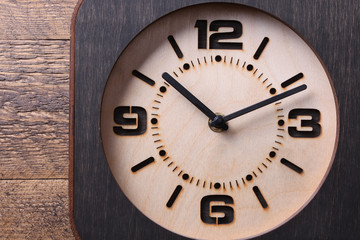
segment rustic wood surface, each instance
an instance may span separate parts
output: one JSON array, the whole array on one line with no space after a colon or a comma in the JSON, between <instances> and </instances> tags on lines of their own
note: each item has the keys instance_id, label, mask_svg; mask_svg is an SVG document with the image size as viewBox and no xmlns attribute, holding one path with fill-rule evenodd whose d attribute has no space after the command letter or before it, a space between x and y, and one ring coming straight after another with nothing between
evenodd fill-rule
<instances>
[{"instance_id":1,"label":"rustic wood surface","mask_svg":"<svg viewBox=\"0 0 360 240\"><path fill-rule=\"evenodd\" d=\"M68 183L69 173L69 156L68 152L69 134L69 78L70 44L70 28L71 20L77 0L48 0L22 1L2 0L0 4L0 160L0 239L74 239L69 219L69 188Z\"/></svg>"}]
</instances>

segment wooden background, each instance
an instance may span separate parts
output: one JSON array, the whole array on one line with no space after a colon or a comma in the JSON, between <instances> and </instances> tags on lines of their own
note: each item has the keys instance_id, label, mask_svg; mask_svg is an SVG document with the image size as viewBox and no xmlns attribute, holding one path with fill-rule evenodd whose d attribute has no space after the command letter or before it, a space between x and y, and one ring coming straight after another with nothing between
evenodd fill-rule
<instances>
[{"instance_id":1,"label":"wooden background","mask_svg":"<svg viewBox=\"0 0 360 240\"><path fill-rule=\"evenodd\" d=\"M69 219L69 182L69 81L70 49L70 28L71 20L77 0L0 0L0 7L0 239L74 239Z\"/></svg>"},{"instance_id":2,"label":"wooden background","mask_svg":"<svg viewBox=\"0 0 360 240\"><path fill-rule=\"evenodd\" d=\"M70 223L69 210L69 100L70 28L71 18L78 0L1 0L0 5L0 165L0 239L74 239ZM338 153L328 179L317 197L319 205L309 205L305 210L321 217L316 222L310 218L307 224L314 239L358 239L360 235L359 158L360 133L359 102L358 91L360 87L358 75L359 71L359 0L334 1L315 0L295 1L283 1L256 1L259 7L279 16L297 29L316 49L328 68L333 79L338 96L341 114L341 129ZM303 25L300 19L305 16L311 17L314 21ZM321 209L321 203L330 202L331 208ZM302 233L294 229L293 234L300 237ZM290 224L295 227L298 221L296 217ZM282 5L288 5L289 11L284 11ZM176 6L167 6L167 10L171 10ZM157 17L152 13L149 18ZM241 1L253 5L250 1ZM317 229L311 226L317 224Z\"/></svg>"}]
</instances>

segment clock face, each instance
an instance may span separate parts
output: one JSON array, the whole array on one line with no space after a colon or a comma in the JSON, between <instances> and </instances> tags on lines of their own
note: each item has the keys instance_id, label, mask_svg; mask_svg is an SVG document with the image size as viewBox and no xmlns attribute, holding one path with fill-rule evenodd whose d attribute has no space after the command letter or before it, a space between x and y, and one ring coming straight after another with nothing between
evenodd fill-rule
<instances>
[{"instance_id":1,"label":"clock face","mask_svg":"<svg viewBox=\"0 0 360 240\"><path fill-rule=\"evenodd\" d=\"M116 62L109 76L103 96L101 111L101 133L105 154L112 173L125 195L142 213L166 229L187 237L205 239L236 239L253 237L269 231L281 225L297 214L314 196L324 181L332 165L338 138L338 114L336 98L329 75L317 56L304 40L284 23L262 11L240 5L219 3L197 5L181 9L165 16L151 24L132 40Z\"/></svg>"}]
</instances>

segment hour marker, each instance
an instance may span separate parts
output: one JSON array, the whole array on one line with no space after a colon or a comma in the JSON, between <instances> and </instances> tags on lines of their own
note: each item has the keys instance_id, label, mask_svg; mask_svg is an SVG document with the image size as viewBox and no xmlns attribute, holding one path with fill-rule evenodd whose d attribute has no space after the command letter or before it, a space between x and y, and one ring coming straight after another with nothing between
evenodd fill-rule
<instances>
[{"instance_id":1,"label":"hour marker","mask_svg":"<svg viewBox=\"0 0 360 240\"><path fill-rule=\"evenodd\" d=\"M284 158L283 157L280 161L281 163L291 169L300 174L303 172L303 169L293 163L288 160Z\"/></svg>"},{"instance_id":2,"label":"hour marker","mask_svg":"<svg viewBox=\"0 0 360 240\"><path fill-rule=\"evenodd\" d=\"M137 70L133 70L132 73L132 75L143 81L148 84L152 86L156 85L155 84L155 81L146 76L138 71Z\"/></svg>"},{"instance_id":3,"label":"hour marker","mask_svg":"<svg viewBox=\"0 0 360 240\"><path fill-rule=\"evenodd\" d=\"M183 58L183 54L175 40L173 36L171 34L170 36L169 34L168 39L170 43L178 58Z\"/></svg>"},{"instance_id":4,"label":"hour marker","mask_svg":"<svg viewBox=\"0 0 360 240\"><path fill-rule=\"evenodd\" d=\"M253 189L254 192L262 207L265 209L269 206L268 205L265 199L260 190L257 186L254 186Z\"/></svg>"},{"instance_id":5,"label":"hour marker","mask_svg":"<svg viewBox=\"0 0 360 240\"><path fill-rule=\"evenodd\" d=\"M260 45L256 51L253 57L253 58L257 60L258 58L259 60L259 58L267 44L268 44L269 40L268 36L267 38L266 36L262 41Z\"/></svg>"},{"instance_id":6,"label":"hour marker","mask_svg":"<svg viewBox=\"0 0 360 240\"><path fill-rule=\"evenodd\" d=\"M178 185L175 189L168 201L166 205L169 208L171 208L173 205L176 199L181 191L183 187L180 185Z\"/></svg>"},{"instance_id":7,"label":"hour marker","mask_svg":"<svg viewBox=\"0 0 360 240\"><path fill-rule=\"evenodd\" d=\"M136 172L141 169L154 162L154 158L153 157L149 157L149 158L139 163L131 168L132 173L133 172Z\"/></svg>"},{"instance_id":8,"label":"hour marker","mask_svg":"<svg viewBox=\"0 0 360 240\"><path fill-rule=\"evenodd\" d=\"M282 83L281 82L281 87L284 88L285 88L290 85L303 78L304 77L303 73L298 73L298 74L290 78Z\"/></svg>"}]
</instances>

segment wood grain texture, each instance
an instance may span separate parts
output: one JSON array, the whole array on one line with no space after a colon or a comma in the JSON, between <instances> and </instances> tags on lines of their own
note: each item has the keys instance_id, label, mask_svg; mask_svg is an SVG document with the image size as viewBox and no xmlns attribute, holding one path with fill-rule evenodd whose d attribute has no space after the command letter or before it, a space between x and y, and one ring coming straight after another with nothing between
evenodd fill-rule
<instances>
[{"instance_id":1,"label":"wood grain texture","mask_svg":"<svg viewBox=\"0 0 360 240\"><path fill-rule=\"evenodd\" d=\"M75 95L80 104L75 107L75 143L74 161L75 173L74 203L75 219L80 235L87 239L96 239L100 238L115 239L120 236L124 239L167 239L183 239L165 231L146 219L139 211L132 207L117 186L108 169L99 139L98 119L102 93L98 89L102 89L114 62L128 42L145 26L162 15L183 6L205 1L145 1L108 1L98 9L97 1L86 0L77 18L76 49ZM359 68L359 61L357 55L359 51L359 2L354 0L340 1L307 0L303 1L269 1L249 1L233 1L231 2L243 3L260 8L273 14L284 20L300 32L317 51L327 67L332 77L339 100L341 124L339 145L336 159L328 177L323 186L312 202L292 220L278 229L258 238L261 239L360 239L360 215L360 193L358 185L360 181L358 158L360 141L359 116L358 112L359 98L356 93L360 87L356 78ZM109 22L109 13L126 18L114 17ZM94 71L88 71L89 65L94 66ZM80 62L88 65L80 67ZM88 209L97 209L89 213ZM112 223L115 227L107 228ZM130 8L133 14L128 14ZM82 43L87 42L86 48ZM83 90L86 94L82 95Z\"/></svg>"},{"instance_id":2,"label":"wood grain texture","mask_svg":"<svg viewBox=\"0 0 360 240\"><path fill-rule=\"evenodd\" d=\"M69 218L68 162L69 94L69 55L70 23L76 0L61 0L17 1L6 0L0 2L0 153L0 239L74 239Z\"/></svg>"},{"instance_id":3,"label":"wood grain texture","mask_svg":"<svg viewBox=\"0 0 360 240\"><path fill-rule=\"evenodd\" d=\"M50 178L68 178L68 122L69 106L68 102L69 76L69 41L29 40L0 40L0 47L0 87L1 91L0 100L0 122L1 126L0 137L0 149L2 162L0 166L0 178L5 179Z\"/></svg>"},{"instance_id":4,"label":"wood grain texture","mask_svg":"<svg viewBox=\"0 0 360 240\"><path fill-rule=\"evenodd\" d=\"M0 239L73 239L73 235L69 224L68 205L68 180L0 180L0 220Z\"/></svg>"},{"instance_id":5,"label":"wood grain texture","mask_svg":"<svg viewBox=\"0 0 360 240\"><path fill-rule=\"evenodd\" d=\"M0 4L0 30L0 39L69 39L71 18L77 0L66 0L62 1L56 0L36 0L32 1L22 0L18 1L6 0L2 0Z\"/></svg>"},{"instance_id":6,"label":"wood grain texture","mask_svg":"<svg viewBox=\"0 0 360 240\"><path fill-rule=\"evenodd\" d=\"M196 239L241 239L258 235L283 223L308 202L319 188L332 164L334 149L337 145L338 129L338 114L332 87L326 71L310 48L286 26L267 15L256 10L232 4L207 4L183 9L166 16L149 26L138 35L121 54L108 78L102 100L101 113L101 136L103 148L110 168L123 193L141 212L166 229ZM198 49L198 32L193 26L199 19L235 19L241 22L244 33L240 39L232 39L236 43L242 42L243 50L218 49L210 50ZM216 116L212 111L227 115L273 96L270 89L277 91L277 97L302 85L305 90L229 121L227 131L215 132L208 127L208 121ZM231 201L227 206L233 208L227 224L209 225L209 218L202 218L207 205L198 206L216 194L220 194L222 200ZM312 137L306 139L303 134L310 131L298 132L297 139L287 128L295 125L301 131L300 120L306 116L299 116L297 120L290 120L291 112L300 112L308 117L316 111L322 125L312 126ZM254 61L253 56L265 34L271 41L258 61ZM302 168L303 173L297 174L280 164L280 158L286 158ZM280 86L283 81L299 72L303 72L304 78L284 89ZM180 60L167 40L169 35L173 35L185 56ZM132 75L135 68L155 81L153 87ZM254 186L261 190L268 207L263 209L254 195ZM151 155L155 161L135 172L129 170ZM202 106L194 104L185 89L189 91L211 110L203 112ZM144 127L142 131L133 130L136 126L118 120L127 120L138 117L138 128ZM170 207L166 203L176 186L182 191L171 202ZM118 112L119 108L127 112L144 111L128 116ZM156 124L150 123L150 118L156 118ZM277 124L280 118L285 124Z\"/></svg>"}]
</instances>

